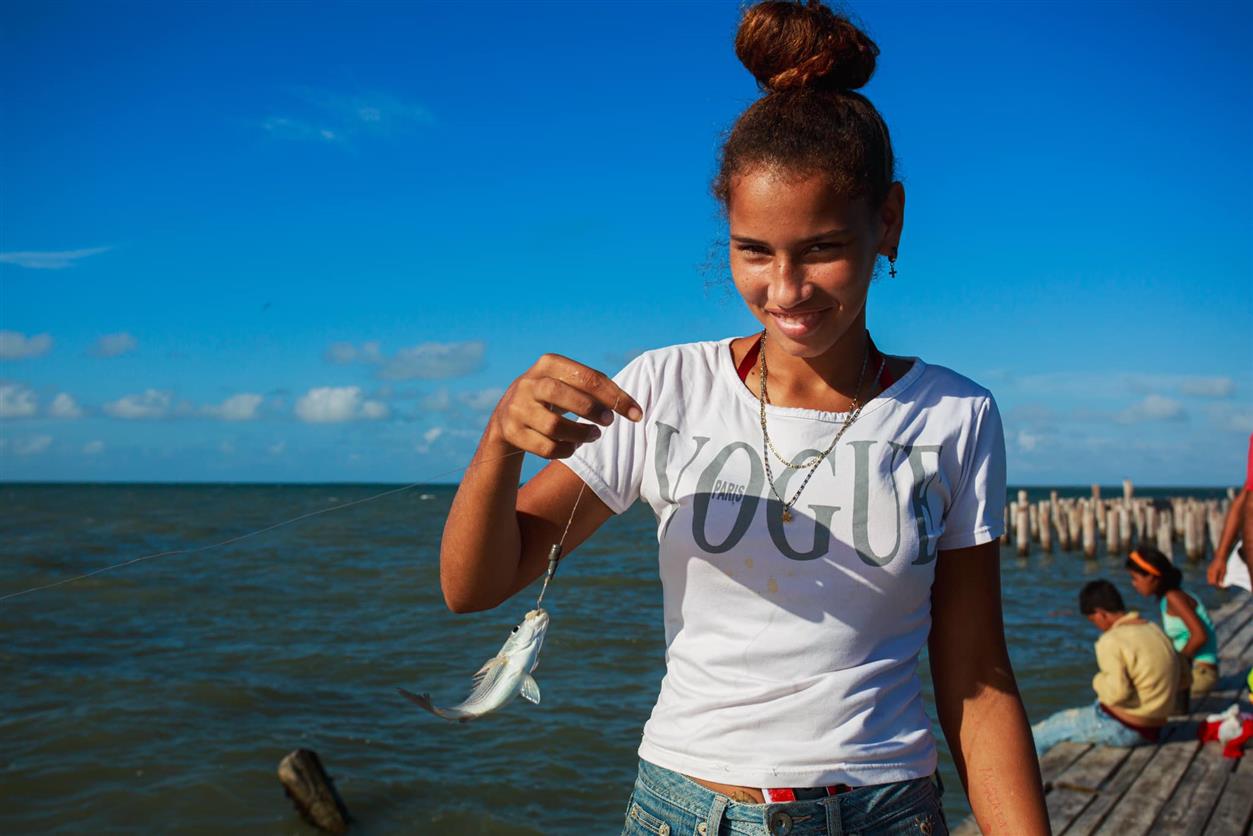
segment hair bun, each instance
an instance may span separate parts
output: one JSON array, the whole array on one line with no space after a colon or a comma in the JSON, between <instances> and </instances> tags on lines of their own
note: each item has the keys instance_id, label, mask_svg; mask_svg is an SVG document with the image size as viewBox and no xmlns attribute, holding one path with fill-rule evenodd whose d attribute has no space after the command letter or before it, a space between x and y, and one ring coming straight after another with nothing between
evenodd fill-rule
<instances>
[{"instance_id":1,"label":"hair bun","mask_svg":"<svg viewBox=\"0 0 1253 836\"><path fill-rule=\"evenodd\" d=\"M873 74L879 49L876 44L846 18L838 15L819 0L809 0L804 4L795 0L765 0L745 10L735 40L736 54L744 65L755 77L762 88L770 91L808 87L827 89L854 89L864 86Z\"/></svg>"}]
</instances>

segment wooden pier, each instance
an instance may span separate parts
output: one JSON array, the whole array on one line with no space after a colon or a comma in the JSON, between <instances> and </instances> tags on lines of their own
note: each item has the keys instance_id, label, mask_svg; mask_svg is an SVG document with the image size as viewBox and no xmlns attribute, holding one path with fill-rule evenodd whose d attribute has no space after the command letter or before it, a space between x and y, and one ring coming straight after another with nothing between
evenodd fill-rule
<instances>
[{"instance_id":1,"label":"wooden pier","mask_svg":"<svg viewBox=\"0 0 1253 836\"><path fill-rule=\"evenodd\" d=\"M1211 612L1218 638L1221 676L1218 686L1185 717L1172 718L1157 743L1128 748L1063 742L1042 755L1041 766L1053 836L1166 834L1170 836L1233 836L1248 833L1253 819L1253 742L1242 759L1226 759L1218 742L1200 743L1197 736L1198 723L1239 701L1242 711L1252 711L1245 679L1253 660L1253 596L1238 593L1238 598ZM971 816L951 832L966 836L981 832ZM1080 694L1075 704L1085 702Z\"/></svg>"}]
</instances>

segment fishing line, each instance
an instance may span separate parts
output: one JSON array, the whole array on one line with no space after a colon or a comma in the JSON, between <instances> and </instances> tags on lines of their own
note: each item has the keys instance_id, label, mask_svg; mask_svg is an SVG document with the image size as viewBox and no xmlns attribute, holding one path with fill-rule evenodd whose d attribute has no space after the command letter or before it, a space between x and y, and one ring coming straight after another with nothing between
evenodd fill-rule
<instances>
[{"instance_id":1,"label":"fishing line","mask_svg":"<svg viewBox=\"0 0 1253 836\"><path fill-rule=\"evenodd\" d=\"M526 450L518 450L505 455L428 476L426 479L363 498L306 513L218 542L194 548L170 550L141 556L47 584L0 596L0 602L26 594L59 586L132 564L157 558L183 554L194 554L238 542L302 520L372 501L429 483L431 479L469 469L475 466L505 459L517 455L524 454Z\"/></svg>"},{"instance_id":2,"label":"fishing line","mask_svg":"<svg viewBox=\"0 0 1253 836\"><path fill-rule=\"evenodd\" d=\"M556 571L557 565L562 555L563 544L571 526L577 508L587 484L583 481L562 534L558 542L551 547L548 566L541 589L538 596L535 609L538 610L548 586ZM611 411L616 412L621 393L616 398Z\"/></svg>"}]
</instances>

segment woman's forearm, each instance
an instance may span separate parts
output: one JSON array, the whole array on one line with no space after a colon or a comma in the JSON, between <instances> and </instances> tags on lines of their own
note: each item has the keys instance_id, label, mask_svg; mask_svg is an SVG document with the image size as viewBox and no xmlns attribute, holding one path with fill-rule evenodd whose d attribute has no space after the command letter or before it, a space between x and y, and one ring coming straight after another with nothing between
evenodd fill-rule
<instances>
[{"instance_id":1,"label":"woman's forearm","mask_svg":"<svg viewBox=\"0 0 1253 836\"><path fill-rule=\"evenodd\" d=\"M1050 833L1037 759L1027 717L1015 685L1005 689L987 686L964 698L951 710L941 713L941 723L967 792L973 812L983 834L1011 834L1015 836L1031 836Z\"/></svg>"},{"instance_id":2,"label":"woman's forearm","mask_svg":"<svg viewBox=\"0 0 1253 836\"><path fill-rule=\"evenodd\" d=\"M493 608L506 598L516 575L521 555L521 538L516 509L519 482L524 456L519 449L499 438L490 421L469 468L465 471L449 512L443 532L440 553L440 581L446 605L455 612L467 612Z\"/></svg>"}]
</instances>

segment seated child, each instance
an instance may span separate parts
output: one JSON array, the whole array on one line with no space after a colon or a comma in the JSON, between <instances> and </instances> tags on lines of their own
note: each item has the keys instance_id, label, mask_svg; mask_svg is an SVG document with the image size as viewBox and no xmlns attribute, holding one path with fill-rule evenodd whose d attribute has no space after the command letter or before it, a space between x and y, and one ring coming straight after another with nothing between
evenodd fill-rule
<instances>
[{"instance_id":1,"label":"seated child","mask_svg":"<svg viewBox=\"0 0 1253 836\"><path fill-rule=\"evenodd\" d=\"M1036 724L1032 729L1038 755L1064 740L1129 747L1147 741L1155 742L1177 701L1182 665L1169 638L1157 625L1144 619L1135 611L1127 612L1118 590L1108 580L1096 580L1084 585L1079 596L1080 610L1102 633L1094 646L1099 670L1092 681L1097 700L1091 706L1063 710Z\"/></svg>"},{"instance_id":2,"label":"seated child","mask_svg":"<svg viewBox=\"0 0 1253 836\"><path fill-rule=\"evenodd\" d=\"M1213 623L1203 603L1181 589L1182 574L1162 552L1148 545L1141 545L1131 552L1126 563L1132 585L1140 594L1157 596L1159 602L1163 628L1185 661L1184 680L1190 679L1189 691L1182 694L1177 710L1182 714L1188 711L1188 696L1197 701L1214 688L1219 676L1217 640Z\"/></svg>"}]
</instances>

